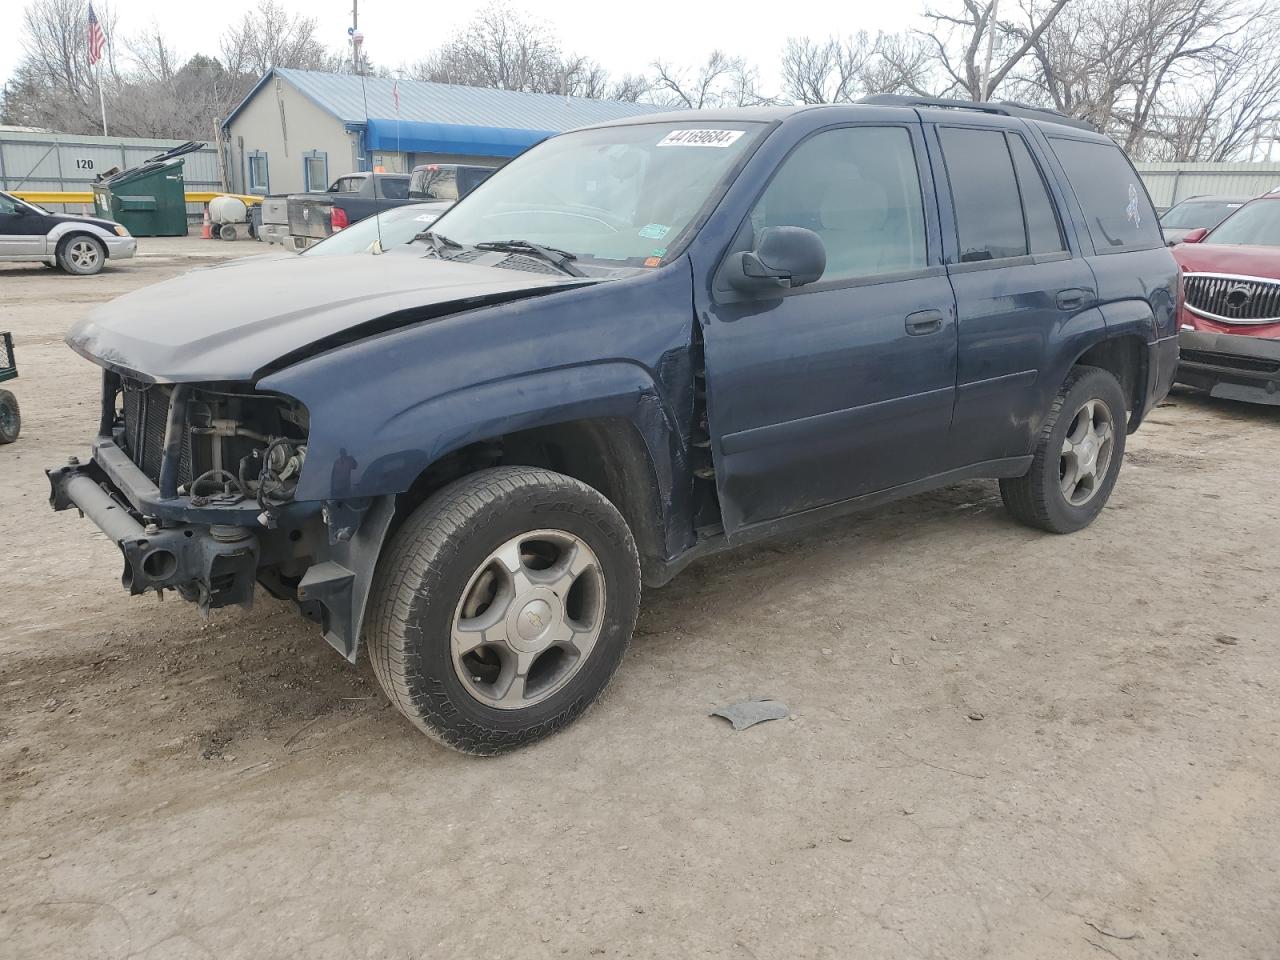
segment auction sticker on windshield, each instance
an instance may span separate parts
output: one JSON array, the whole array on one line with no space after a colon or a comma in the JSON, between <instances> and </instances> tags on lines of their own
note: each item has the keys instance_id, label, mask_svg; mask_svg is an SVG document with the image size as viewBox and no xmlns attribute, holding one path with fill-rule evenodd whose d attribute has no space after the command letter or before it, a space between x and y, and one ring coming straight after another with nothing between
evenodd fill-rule
<instances>
[{"instance_id":1,"label":"auction sticker on windshield","mask_svg":"<svg viewBox=\"0 0 1280 960\"><path fill-rule=\"evenodd\" d=\"M671 146L701 146L725 148L731 145L746 132L742 130L710 129L684 129L671 132L656 145L660 147Z\"/></svg>"}]
</instances>

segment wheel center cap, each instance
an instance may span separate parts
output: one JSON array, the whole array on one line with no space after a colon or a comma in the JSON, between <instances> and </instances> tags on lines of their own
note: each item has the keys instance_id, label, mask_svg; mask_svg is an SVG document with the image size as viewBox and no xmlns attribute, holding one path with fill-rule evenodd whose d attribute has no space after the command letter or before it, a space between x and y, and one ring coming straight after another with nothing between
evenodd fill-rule
<instances>
[{"instance_id":1,"label":"wheel center cap","mask_svg":"<svg viewBox=\"0 0 1280 960\"><path fill-rule=\"evenodd\" d=\"M550 626L552 621L552 611L550 606L544 599L534 599L526 604L521 610L517 618L517 632L523 640L535 640L542 636Z\"/></svg>"}]
</instances>

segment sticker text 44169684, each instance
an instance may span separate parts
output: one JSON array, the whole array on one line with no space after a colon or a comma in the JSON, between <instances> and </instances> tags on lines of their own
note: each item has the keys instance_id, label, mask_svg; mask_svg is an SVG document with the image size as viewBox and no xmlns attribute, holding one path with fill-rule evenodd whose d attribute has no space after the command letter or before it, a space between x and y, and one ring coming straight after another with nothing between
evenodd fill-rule
<instances>
[{"instance_id":1,"label":"sticker text 44169684","mask_svg":"<svg viewBox=\"0 0 1280 960\"><path fill-rule=\"evenodd\" d=\"M675 146L696 146L725 148L730 146L744 134L744 130L710 129L683 129L674 131L665 136L656 146L662 147Z\"/></svg>"}]
</instances>

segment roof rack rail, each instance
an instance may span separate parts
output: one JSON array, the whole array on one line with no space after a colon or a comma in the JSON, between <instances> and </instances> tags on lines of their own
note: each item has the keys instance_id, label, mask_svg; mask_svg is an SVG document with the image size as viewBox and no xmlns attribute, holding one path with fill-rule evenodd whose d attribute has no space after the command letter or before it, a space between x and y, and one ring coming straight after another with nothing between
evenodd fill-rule
<instances>
[{"instance_id":1,"label":"roof rack rail","mask_svg":"<svg viewBox=\"0 0 1280 960\"><path fill-rule=\"evenodd\" d=\"M1049 108L1038 108L1011 101L984 102L885 94L861 97L857 102L863 104L917 107L931 107L972 110L993 114L1055 123L1097 133L1097 129L1087 121L1076 119Z\"/></svg>"}]
</instances>

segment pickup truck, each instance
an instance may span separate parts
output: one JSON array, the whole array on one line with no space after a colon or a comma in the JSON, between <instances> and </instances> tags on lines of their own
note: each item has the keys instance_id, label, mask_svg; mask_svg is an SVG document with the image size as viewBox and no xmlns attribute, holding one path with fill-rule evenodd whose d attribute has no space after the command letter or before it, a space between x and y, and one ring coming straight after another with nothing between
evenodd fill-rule
<instances>
[{"instance_id":1,"label":"pickup truck","mask_svg":"<svg viewBox=\"0 0 1280 960\"><path fill-rule=\"evenodd\" d=\"M287 201L289 231L294 249L300 250L378 211L411 202L409 195L410 174L356 173L337 178L324 193L309 193L290 195Z\"/></svg>"},{"instance_id":2,"label":"pickup truck","mask_svg":"<svg viewBox=\"0 0 1280 960\"><path fill-rule=\"evenodd\" d=\"M510 162L421 233L413 253L292 258L239 265L232 285L215 269L197 270L104 304L68 331L69 346L102 368L102 405L89 455L48 469L54 510L80 509L121 550L127 592L175 592L203 609L251 604L257 586L291 602L343 656L354 661L363 642L386 696L416 728L455 750L493 755L561 730L600 696L625 654L644 587L660 587L693 560L963 480L993 478L1013 519L1061 535L1086 528L1103 510L1123 465L1126 438L1166 394L1177 367L1181 278L1140 178L1118 145L1079 120L1012 105L877 96L855 104L670 113L585 128L550 138ZM778 644L803 645L779 617Z\"/></svg>"}]
</instances>

